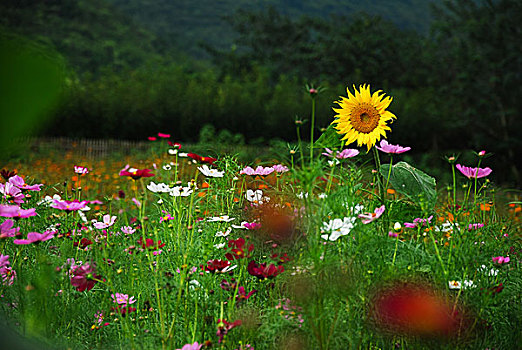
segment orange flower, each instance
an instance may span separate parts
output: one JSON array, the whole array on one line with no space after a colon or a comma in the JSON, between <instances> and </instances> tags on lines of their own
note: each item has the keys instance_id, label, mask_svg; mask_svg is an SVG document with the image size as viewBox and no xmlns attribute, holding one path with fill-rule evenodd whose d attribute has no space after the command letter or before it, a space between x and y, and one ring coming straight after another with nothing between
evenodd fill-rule
<instances>
[{"instance_id":1,"label":"orange flower","mask_svg":"<svg viewBox=\"0 0 522 350\"><path fill-rule=\"evenodd\" d=\"M390 194L394 194L397 192L393 189L387 189L387 193Z\"/></svg>"}]
</instances>

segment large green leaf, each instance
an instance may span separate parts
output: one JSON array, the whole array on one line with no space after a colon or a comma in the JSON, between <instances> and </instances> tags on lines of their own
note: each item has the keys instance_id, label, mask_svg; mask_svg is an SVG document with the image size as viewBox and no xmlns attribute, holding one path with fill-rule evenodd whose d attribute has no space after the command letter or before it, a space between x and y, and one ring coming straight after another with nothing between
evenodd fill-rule
<instances>
[{"instance_id":1,"label":"large green leaf","mask_svg":"<svg viewBox=\"0 0 522 350\"><path fill-rule=\"evenodd\" d=\"M341 137L334 128L333 124L330 124L320 137L314 143L314 148L323 148L338 149L342 148L343 144Z\"/></svg>"},{"instance_id":2,"label":"large green leaf","mask_svg":"<svg viewBox=\"0 0 522 350\"><path fill-rule=\"evenodd\" d=\"M400 193L405 195L415 202L422 200L428 203L433 207L435 205L437 197L436 186L436 179L404 162L399 162L391 167L390 180L389 180L394 189ZM390 167L389 163L380 167L380 172L386 180Z\"/></svg>"}]
</instances>

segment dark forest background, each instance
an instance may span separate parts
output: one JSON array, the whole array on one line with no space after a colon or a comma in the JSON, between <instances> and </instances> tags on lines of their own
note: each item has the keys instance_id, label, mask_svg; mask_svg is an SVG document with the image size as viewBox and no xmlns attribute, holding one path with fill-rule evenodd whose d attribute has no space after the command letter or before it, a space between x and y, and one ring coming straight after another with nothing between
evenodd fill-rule
<instances>
[{"instance_id":1,"label":"dark forest background","mask_svg":"<svg viewBox=\"0 0 522 350\"><path fill-rule=\"evenodd\" d=\"M417 154L439 154L484 149L495 154L487 164L494 167L500 180L520 183L522 136L522 0L458 1L397 0L355 1L272 1L232 0L228 1L152 0L11 0L0 2L0 38L31 47L58 61L65 71L61 102L53 111L54 118L40 129L40 135L91 138L143 139L160 131L172 134L176 140L193 142L212 135L236 144L269 144L275 140L295 140L295 118L309 119L310 99L303 86L308 83L327 88L317 99L317 134L333 120L332 102L345 95L347 86L369 83L373 90L381 89L395 98L390 109L398 118L389 137L390 142L411 146Z\"/></svg>"}]
</instances>

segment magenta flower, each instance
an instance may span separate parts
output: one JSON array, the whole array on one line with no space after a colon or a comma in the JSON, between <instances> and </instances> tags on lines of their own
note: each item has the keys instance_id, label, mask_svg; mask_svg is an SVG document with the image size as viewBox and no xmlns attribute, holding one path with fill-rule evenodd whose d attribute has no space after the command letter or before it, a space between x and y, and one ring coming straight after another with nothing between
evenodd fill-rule
<instances>
[{"instance_id":1,"label":"magenta flower","mask_svg":"<svg viewBox=\"0 0 522 350\"><path fill-rule=\"evenodd\" d=\"M34 208L28 209L21 209L19 206L15 205L0 205L0 216L4 217L21 218L25 218L37 215Z\"/></svg>"},{"instance_id":2,"label":"magenta flower","mask_svg":"<svg viewBox=\"0 0 522 350\"><path fill-rule=\"evenodd\" d=\"M480 178L488 176L492 171L493 170L488 167L484 168L476 168L466 167L459 164L457 164L456 167L464 176L468 177L468 179L476 178Z\"/></svg>"},{"instance_id":3,"label":"magenta flower","mask_svg":"<svg viewBox=\"0 0 522 350\"><path fill-rule=\"evenodd\" d=\"M132 234L137 231L133 228L129 226L123 226L122 228L121 226L121 230L124 234L128 235Z\"/></svg>"},{"instance_id":4,"label":"magenta flower","mask_svg":"<svg viewBox=\"0 0 522 350\"><path fill-rule=\"evenodd\" d=\"M81 266L75 266L71 272L71 276L70 280L72 285L80 292L87 290L91 290L97 282L96 280L102 276L96 275L94 266L86 263Z\"/></svg>"},{"instance_id":5,"label":"magenta flower","mask_svg":"<svg viewBox=\"0 0 522 350\"><path fill-rule=\"evenodd\" d=\"M418 226L428 226L429 222L430 224L433 217L433 215L426 219L422 218L415 218L413 221L413 223L405 222L404 225L405 227L410 228L414 228Z\"/></svg>"},{"instance_id":6,"label":"magenta flower","mask_svg":"<svg viewBox=\"0 0 522 350\"><path fill-rule=\"evenodd\" d=\"M484 225L483 223L472 223L474 224L469 224L468 229L470 231L472 230L476 230L485 226Z\"/></svg>"},{"instance_id":7,"label":"magenta flower","mask_svg":"<svg viewBox=\"0 0 522 350\"><path fill-rule=\"evenodd\" d=\"M22 190L40 191L41 189L40 187L44 185L42 184L28 185L23 178L17 175L13 176L14 177L9 178L9 183L10 183L15 186Z\"/></svg>"},{"instance_id":8,"label":"magenta flower","mask_svg":"<svg viewBox=\"0 0 522 350\"><path fill-rule=\"evenodd\" d=\"M378 218L382 215L385 210L385 205L382 205L381 207L374 209L376 210L372 213L368 213L360 214L357 216L362 219L362 223L365 224L366 224L370 223Z\"/></svg>"},{"instance_id":9,"label":"magenta flower","mask_svg":"<svg viewBox=\"0 0 522 350\"><path fill-rule=\"evenodd\" d=\"M103 216L103 222L99 222L95 220L93 223L94 227L98 229L104 229L109 227L112 226L117 218L116 216L111 216L108 214Z\"/></svg>"},{"instance_id":10,"label":"magenta flower","mask_svg":"<svg viewBox=\"0 0 522 350\"><path fill-rule=\"evenodd\" d=\"M131 168L127 165L120 171L119 176L128 176L135 180L137 180L143 177L151 177L155 175L149 171L152 171L149 169L141 169Z\"/></svg>"},{"instance_id":11,"label":"magenta flower","mask_svg":"<svg viewBox=\"0 0 522 350\"><path fill-rule=\"evenodd\" d=\"M156 134L159 136L157 137L164 138L170 138L171 135L169 134L161 133Z\"/></svg>"},{"instance_id":12,"label":"magenta flower","mask_svg":"<svg viewBox=\"0 0 522 350\"><path fill-rule=\"evenodd\" d=\"M45 231L44 233L30 232L28 233L27 238L28 239L16 239L12 242L15 244L22 245L34 243L37 243L49 240L53 238L55 233L54 231Z\"/></svg>"},{"instance_id":13,"label":"magenta flower","mask_svg":"<svg viewBox=\"0 0 522 350\"><path fill-rule=\"evenodd\" d=\"M176 349L179 350L200 350L202 348L203 344L198 344L198 342L196 342L192 344L186 344L180 349Z\"/></svg>"},{"instance_id":14,"label":"magenta flower","mask_svg":"<svg viewBox=\"0 0 522 350\"><path fill-rule=\"evenodd\" d=\"M377 149L385 153L392 154L398 154L406 152L412 149L410 148L412 147L404 147L397 145L392 145L388 143L384 138L380 143L380 147L376 146Z\"/></svg>"},{"instance_id":15,"label":"magenta flower","mask_svg":"<svg viewBox=\"0 0 522 350\"><path fill-rule=\"evenodd\" d=\"M4 198L9 201L11 201L17 204L25 203L23 199L25 198L20 189L8 181L5 185L0 183L0 193L2 193Z\"/></svg>"},{"instance_id":16,"label":"magenta flower","mask_svg":"<svg viewBox=\"0 0 522 350\"><path fill-rule=\"evenodd\" d=\"M54 199L52 204L50 206L55 209L64 210L68 212L80 210L86 207L87 202L89 201L82 201L80 202L76 200L72 201L63 200L63 201L58 200Z\"/></svg>"},{"instance_id":17,"label":"magenta flower","mask_svg":"<svg viewBox=\"0 0 522 350\"><path fill-rule=\"evenodd\" d=\"M335 151L335 155L334 153L331 149L327 148L325 148L325 152L321 154L332 158L343 159L351 158L357 156L360 152L356 149L345 149L339 152L340 151Z\"/></svg>"},{"instance_id":18,"label":"magenta flower","mask_svg":"<svg viewBox=\"0 0 522 350\"><path fill-rule=\"evenodd\" d=\"M168 212L162 211L165 215L165 216L160 217L160 222L172 220L175 220L176 218L170 215Z\"/></svg>"},{"instance_id":19,"label":"magenta flower","mask_svg":"<svg viewBox=\"0 0 522 350\"><path fill-rule=\"evenodd\" d=\"M281 164L280 164L272 166L272 168L278 173L282 173L290 171L288 167Z\"/></svg>"},{"instance_id":20,"label":"magenta flower","mask_svg":"<svg viewBox=\"0 0 522 350\"><path fill-rule=\"evenodd\" d=\"M510 262L510 258L509 256L505 257L501 256L497 256L492 258L493 261L499 264L506 263Z\"/></svg>"},{"instance_id":21,"label":"magenta flower","mask_svg":"<svg viewBox=\"0 0 522 350\"><path fill-rule=\"evenodd\" d=\"M253 294L257 292L257 290L253 290L248 293L247 294L244 287L242 286L238 287L238 288L236 299L236 300L238 303L244 300L248 300Z\"/></svg>"},{"instance_id":22,"label":"magenta flower","mask_svg":"<svg viewBox=\"0 0 522 350\"><path fill-rule=\"evenodd\" d=\"M113 300L113 302L119 304L117 305L122 305L125 307L136 302L136 300L131 295L130 299L128 294L116 293L115 294L111 294L111 296Z\"/></svg>"},{"instance_id":23,"label":"magenta flower","mask_svg":"<svg viewBox=\"0 0 522 350\"><path fill-rule=\"evenodd\" d=\"M89 169L85 167L81 166L76 166L75 164L74 169L75 173L82 175L89 173Z\"/></svg>"},{"instance_id":24,"label":"magenta flower","mask_svg":"<svg viewBox=\"0 0 522 350\"><path fill-rule=\"evenodd\" d=\"M11 268L13 267L7 266L11 263L8 261L9 257L8 255L1 255L0 253L0 276L4 285L12 285L16 276L16 271Z\"/></svg>"},{"instance_id":25,"label":"magenta flower","mask_svg":"<svg viewBox=\"0 0 522 350\"><path fill-rule=\"evenodd\" d=\"M19 233L20 229L19 227L13 228L14 222L9 219L0 224L0 239L11 237L13 237Z\"/></svg>"}]
</instances>

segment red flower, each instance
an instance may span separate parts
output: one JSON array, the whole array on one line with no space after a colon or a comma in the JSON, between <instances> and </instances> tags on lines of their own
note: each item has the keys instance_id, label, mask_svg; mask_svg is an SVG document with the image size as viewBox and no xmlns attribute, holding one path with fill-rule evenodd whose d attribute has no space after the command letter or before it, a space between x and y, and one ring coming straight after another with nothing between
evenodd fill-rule
<instances>
[{"instance_id":1,"label":"red flower","mask_svg":"<svg viewBox=\"0 0 522 350\"><path fill-rule=\"evenodd\" d=\"M159 136L157 137L166 138L170 138L171 135L169 134L161 133L156 134Z\"/></svg>"},{"instance_id":2,"label":"red flower","mask_svg":"<svg viewBox=\"0 0 522 350\"><path fill-rule=\"evenodd\" d=\"M168 145L175 148L179 149L181 148L181 144L179 143L174 143L170 141L168 141Z\"/></svg>"},{"instance_id":3,"label":"red flower","mask_svg":"<svg viewBox=\"0 0 522 350\"><path fill-rule=\"evenodd\" d=\"M253 276L257 277L260 279L273 278L283 272L284 272L284 268L282 265L278 266L271 264L267 266L267 263L258 264L254 261L250 261L247 268L248 272Z\"/></svg>"},{"instance_id":4,"label":"red flower","mask_svg":"<svg viewBox=\"0 0 522 350\"><path fill-rule=\"evenodd\" d=\"M143 177L151 177L155 175L152 173L150 173L151 169L143 169L129 168L129 165L128 165L120 171L119 175L122 176L129 176L133 179L135 180L139 179Z\"/></svg>"},{"instance_id":5,"label":"red flower","mask_svg":"<svg viewBox=\"0 0 522 350\"><path fill-rule=\"evenodd\" d=\"M145 243L143 243L142 238L138 238L140 239L136 242L139 244L145 249L146 248L153 249L153 250L161 248L165 246L165 243L162 244L161 240L157 240L159 241L156 243L152 239L148 238L145 240Z\"/></svg>"},{"instance_id":6,"label":"red flower","mask_svg":"<svg viewBox=\"0 0 522 350\"><path fill-rule=\"evenodd\" d=\"M205 157L198 155L194 153L188 153L187 156L192 159L196 161L201 163L205 163L213 165L213 163L218 159L211 157Z\"/></svg>"},{"instance_id":7,"label":"red flower","mask_svg":"<svg viewBox=\"0 0 522 350\"><path fill-rule=\"evenodd\" d=\"M71 277L70 280L72 285L80 292L87 290L91 290L97 281L95 280L102 277L96 274L94 266L87 263L80 266L75 266L71 273Z\"/></svg>"},{"instance_id":8,"label":"red flower","mask_svg":"<svg viewBox=\"0 0 522 350\"><path fill-rule=\"evenodd\" d=\"M225 335L232 329L237 326L239 326L242 324L241 320L236 320L235 322L231 323L230 323L225 320L218 319L218 327L217 336L219 337L219 341L217 342L221 343L222 342Z\"/></svg>"},{"instance_id":9,"label":"red flower","mask_svg":"<svg viewBox=\"0 0 522 350\"><path fill-rule=\"evenodd\" d=\"M156 141L156 137L154 137L150 136L149 138L148 136L148 140L151 141Z\"/></svg>"},{"instance_id":10,"label":"red flower","mask_svg":"<svg viewBox=\"0 0 522 350\"><path fill-rule=\"evenodd\" d=\"M257 290L253 290L251 291L247 294L244 287L242 286L240 286L237 293L236 300L238 303L244 300L245 300L249 299L252 295L253 294L257 292Z\"/></svg>"},{"instance_id":11,"label":"red flower","mask_svg":"<svg viewBox=\"0 0 522 350\"><path fill-rule=\"evenodd\" d=\"M291 260L290 256L289 258L287 254L288 253L281 254L283 255L277 255L279 254L275 253L270 257L274 260L279 264L282 264Z\"/></svg>"},{"instance_id":12,"label":"red flower","mask_svg":"<svg viewBox=\"0 0 522 350\"><path fill-rule=\"evenodd\" d=\"M249 257L251 252L254 248L253 244L248 245L248 250L246 256L245 253L244 248L245 244L245 240L243 238L239 238L236 240L229 240L228 243L228 247L231 248L231 252L225 254L225 257L229 260L236 260L240 259L244 257Z\"/></svg>"},{"instance_id":13,"label":"red flower","mask_svg":"<svg viewBox=\"0 0 522 350\"><path fill-rule=\"evenodd\" d=\"M85 248L93 243L92 241L86 238L83 238L79 241L81 242L74 242L73 245L81 249L85 249Z\"/></svg>"},{"instance_id":14,"label":"red flower","mask_svg":"<svg viewBox=\"0 0 522 350\"><path fill-rule=\"evenodd\" d=\"M221 272L225 272L224 270L231 265L230 261L214 259L215 260L208 260L207 265L204 270L212 273Z\"/></svg>"}]
</instances>

